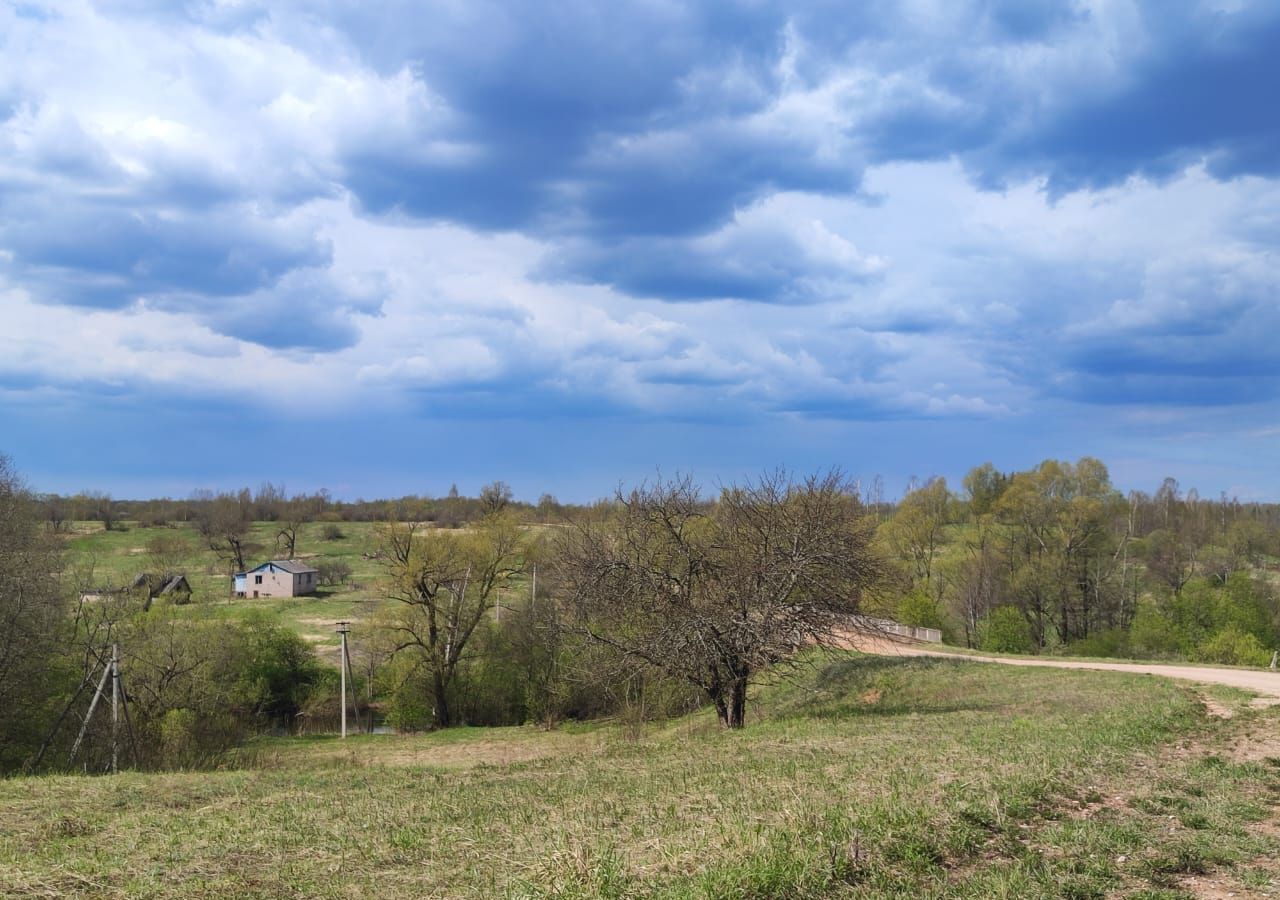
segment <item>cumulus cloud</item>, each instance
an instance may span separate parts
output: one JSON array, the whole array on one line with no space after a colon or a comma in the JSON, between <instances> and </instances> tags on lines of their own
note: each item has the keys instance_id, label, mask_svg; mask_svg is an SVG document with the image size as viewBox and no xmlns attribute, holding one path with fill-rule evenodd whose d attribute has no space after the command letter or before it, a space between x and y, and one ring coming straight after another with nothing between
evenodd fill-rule
<instances>
[{"instance_id":1,"label":"cumulus cloud","mask_svg":"<svg viewBox=\"0 0 1280 900\"><path fill-rule=\"evenodd\" d=\"M34 390L197 391L231 404L320 397L361 409L407 408L432 417L825 422L1035 418L1040 406L1168 410L1274 406L1280 394L1275 248L1280 240L1280 120L1272 108L1280 14L1267 2L1165 4L1135 0L709 4L465 3L246 3L27 4L0 8L0 262L7 397Z\"/></svg>"}]
</instances>

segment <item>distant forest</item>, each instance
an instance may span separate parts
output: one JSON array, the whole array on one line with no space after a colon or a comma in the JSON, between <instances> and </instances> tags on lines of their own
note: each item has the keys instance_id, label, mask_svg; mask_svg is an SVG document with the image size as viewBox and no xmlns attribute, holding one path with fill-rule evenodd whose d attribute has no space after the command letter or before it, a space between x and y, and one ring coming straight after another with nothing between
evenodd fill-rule
<instances>
[{"instance_id":1,"label":"distant forest","mask_svg":"<svg viewBox=\"0 0 1280 900\"><path fill-rule=\"evenodd\" d=\"M183 499L117 500L99 492L65 496L33 493L0 455L0 671L0 771L114 766L120 739L92 710L117 649L127 674L130 764L158 768L212 765L258 730L331 720L346 704L335 666L318 652L328 618L356 617L355 708L400 730L675 714L710 703L728 728L745 726L752 686L820 645L837 647L870 616L940 630L947 643L994 652L1181 660L1266 667L1280 643L1280 505L1203 497L1166 478L1153 493L1118 491L1100 460L1050 461L1017 473L979 465L956 487L939 478L913 484L899 501L885 501L879 478L864 486L835 472L799 477L780 471L706 493L688 478L644 484L589 505L518 502L504 482L487 484L478 495L343 501L321 492L296 496L275 485ZM324 596L263 604L236 600L228 589L170 601L136 582L128 589L93 574L93 546L106 547L115 532L138 530L138 562L225 586L274 540L276 558L313 558ZM308 608L313 621L284 614ZM363 571L358 591L349 562Z\"/></svg>"},{"instance_id":2,"label":"distant forest","mask_svg":"<svg viewBox=\"0 0 1280 900\"><path fill-rule=\"evenodd\" d=\"M1030 470L1004 473L988 463L972 469L956 487L939 478L912 482L900 501L885 501L882 479L852 485L859 501L876 524L879 547L898 577L880 607L906 624L941 628L948 642L993 650L1032 652L1056 650L1093 655L1256 663L1280 645L1280 609L1275 593L1280 564L1280 503L1243 502L1226 494L1206 498L1166 477L1153 492L1116 490L1102 461L1086 457L1074 463L1048 460ZM446 496L342 501L325 491L291 496L274 483L230 493L196 492L186 499L115 500L103 493L39 496L46 525L55 532L74 520L100 520L109 529L126 520L149 526L189 522L213 540L252 520L288 523L407 521L457 529L500 509L526 524L568 522L615 502L608 498L589 505L563 504L547 493L535 504L518 501L504 482L494 481L472 498L452 489Z\"/></svg>"}]
</instances>

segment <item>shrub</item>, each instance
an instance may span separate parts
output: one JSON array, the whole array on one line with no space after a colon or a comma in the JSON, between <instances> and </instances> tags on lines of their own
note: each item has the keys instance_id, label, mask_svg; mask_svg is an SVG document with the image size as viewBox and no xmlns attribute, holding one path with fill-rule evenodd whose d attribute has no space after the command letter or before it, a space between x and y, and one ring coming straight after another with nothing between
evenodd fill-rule
<instances>
[{"instance_id":1,"label":"shrub","mask_svg":"<svg viewBox=\"0 0 1280 900\"><path fill-rule=\"evenodd\" d=\"M1082 656L1123 658L1131 656L1129 635L1124 629L1116 628L1097 632L1063 646L1061 650L1065 654Z\"/></svg>"},{"instance_id":2,"label":"shrub","mask_svg":"<svg viewBox=\"0 0 1280 900\"><path fill-rule=\"evenodd\" d=\"M341 540L346 536L341 528L336 524L327 524L322 528L321 535L323 540L330 541L336 541Z\"/></svg>"},{"instance_id":3,"label":"shrub","mask_svg":"<svg viewBox=\"0 0 1280 900\"><path fill-rule=\"evenodd\" d=\"M992 610L980 627L980 636L979 645L981 649L996 652L1021 653L1029 653L1034 651L1035 647L1029 627L1019 610L1012 606L1003 606Z\"/></svg>"},{"instance_id":4,"label":"shrub","mask_svg":"<svg viewBox=\"0 0 1280 900\"><path fill-rule=\"evenodd\" d=\"M196 733L198 722L196 714L191 709L175 708L169 710L162 715L159 725L160 752L162 765L166 768L181 768L191 765L197 749Z\"/></svg>"},{"instance_id":5,"label":"shrub","mask_svg":"<svg viewBox=\"0 0 1280 900\"><path fill-rule=\"evenodd\" d=\"M1270 655L1255 635L1242 631L1237 625L1230 625L1216 633L1197 647L1194 657L1199 661L1231 665L1258 666L1268 665Z\"/></svg>"},{"instance_id":6,"label":"shrub","mask_svg":"<svg viewBox=\"0 0 1280 900\"><path fill-rule=\"evenodd\" d=\"M943 629L945 622L937 601L922 592L917 591L909 594L900 601L896 612L897 620L902 624L914 627L939 629Z\"/></svg>"},{"instance_id":7,"label":"shrub","mask_svg":"<svg viewBox=\"0 0 1280 900\"><path fill-rule=\"evenodd\" d=\"M338 586L346 583L350 580L352 573L352 568L345 560L337 559L317 561L318 582L323 585Z\"/></svg>"},{"instance_id":8,"label":"shrub","mask_svg":"<svg viewBox=\"0 0 1280 900\"><path fill-rule=\"evenodd\" d=\"M1131 649L1135 656L1161 658L1178 656L1184 652L1186 642L1183 634L1175 622L1165 615L1153 603L1142 603L1138 608L1131 624L1129 640Z\"/></svg>"}]
</instances>

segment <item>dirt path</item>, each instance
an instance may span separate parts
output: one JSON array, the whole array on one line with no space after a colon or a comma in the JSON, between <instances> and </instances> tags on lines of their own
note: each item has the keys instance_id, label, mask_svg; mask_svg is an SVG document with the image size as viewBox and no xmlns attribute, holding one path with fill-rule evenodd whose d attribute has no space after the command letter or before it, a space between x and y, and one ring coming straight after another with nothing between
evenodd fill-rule
<instances>
[{"instance_id":1,"label":"dirt path","mask_svg":"<svg viewBox=\"0 0 1280 900\"><path fill-rule=\"evenodd\" d=\"M859 637L851 641L851 645L860 651L882 655L917 656L938 656L1018 666L1032 666L1113 671L1155 675L1194 682L1221 684L1254 692L1267 697L1280 699L1280 671L1232 669L1203 666L1168 664L1094 662L1073 660L1006 658L961 654L932 649L932 645L905 642L881 637Z\"/></svg>"}]
</instances>

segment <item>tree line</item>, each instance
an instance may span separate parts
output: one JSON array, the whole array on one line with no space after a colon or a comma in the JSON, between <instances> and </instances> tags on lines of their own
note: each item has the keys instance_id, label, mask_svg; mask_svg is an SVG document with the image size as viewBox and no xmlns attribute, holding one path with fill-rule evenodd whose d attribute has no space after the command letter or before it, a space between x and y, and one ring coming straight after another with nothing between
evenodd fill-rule
<instances>
[{"instance_id":1,"label":"tree line","mask_svg":"<svg viewBox=\"0 0 1280 900\"><path fill-rule=\"evenodd\" d=\"M834 471L803 477L780 470L706 492L689 478L657 479L587 506L558 508L555 529L530 524L541 518L497 481L465 506L468 528L454 529L402 500L382 503L374 532L382 605L355 628L353 670L360 706L403 730L615 717L628 721L710 707L726 728L748 723L752 685L763 677L782 677L816 646L842 646L881 617L942 629L947 641L990 650L1169 657L1250 665L1263 664L1280 641L1280 602L1273 584L1280 553L1276 506L1203 498L1166 479L1153 494L1117 491L1103 463L1087 457L1074 463L1048 460L1024 472L1002 472L987 464L970 471L956 491L940 478L915 485L896 503ZM0 456L0 770L101 769L108 752L107 722L87 719L91 698L113 646L121 648L129 703L131 762L144 767L207 766L250 734L337 712L337 674L302 638L261 615L237 619L80 593L48 514L49 497L33 494ZM214 495L192 501L189 521L211 549L233 565L248 524L268 512L285 545L302 521L346 522L328 503L265 488L256 494Z\"/></svg>"},{"instance_id":2,"label":"tree line","mask_svg":"<svg viewBox=\"0 0 1280 900\"><path fill-rule=\"evenodd\" d=\"M1228 497L1204 498L1167 477L1154 492L1121 492L1112 485L1104 463L1085 457L1074 463L1050 460L1023 472L1002 473L989 464L971 470L957 493L941 478L919 485L883 515L879 532L885 553L893 559L904 588L892 611L905 622L942 628L955 643L995 650L1182 659L1243 664L1263 664L1280 644L1280 607L1274 582L1280 555L1280 508L1276 504L1244 503Z\"/></svg>"},{"instance_id":3,"label":"tree line","mask_svg":"<svg viewBox=\"0 0 1280 900\"><path fill-rule=\"evenodd\" d=\"M134 523L143 527L161 527L169 525L217 523L220 528L234 522L277 522L285 532L306 523L377 522L385 519L389 504L401 520L423 522L447 528L460 527L498 509L510 510L525 522L548 522L580 507L562 505L552 494L544 493L535 504L517 500L508 484L499 480L485 484L475 496L462 495L454 484L445 496L408 495L393 499L345 500L335 498L327 489L290 494L284 485L264 481L255 491L246 486L234 491L195 490L186 498L119 499L104 491L84 491L71 495L46 493L33 496L46 527L56 533L67 531L77 521L101 522L108 532Z\"/></svg>"}]
</instances>

